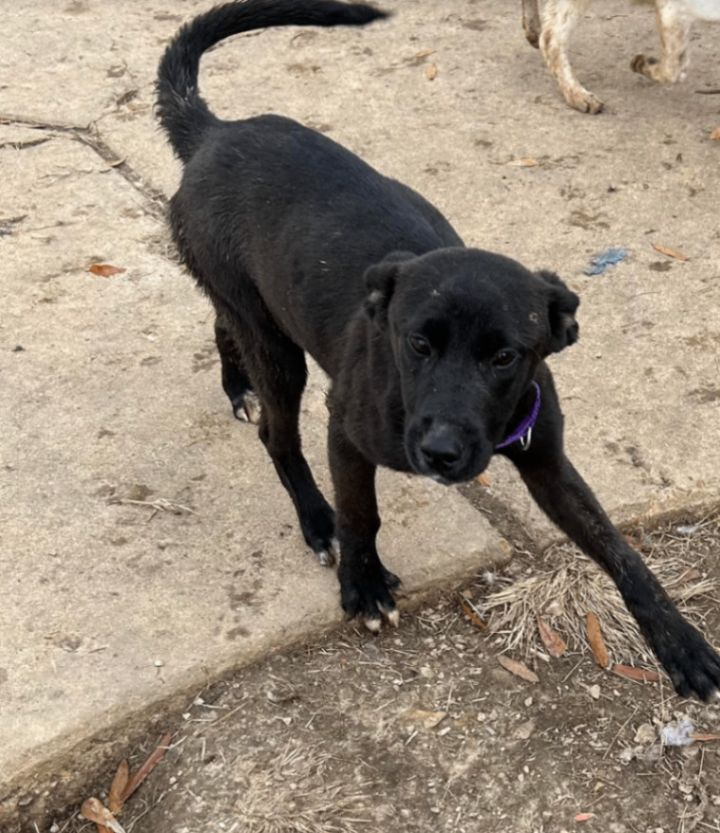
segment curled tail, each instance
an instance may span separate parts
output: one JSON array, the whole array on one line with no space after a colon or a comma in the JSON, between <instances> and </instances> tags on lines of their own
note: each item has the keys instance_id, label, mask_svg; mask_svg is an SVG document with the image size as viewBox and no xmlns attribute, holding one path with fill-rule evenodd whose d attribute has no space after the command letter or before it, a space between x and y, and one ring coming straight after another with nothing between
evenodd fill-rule
<instances>
[{"instance_id":1,"label":"curled tail","mask_svg":"<svg viewBox=\"0 0 720 833\"><path fill-rule=\"evenodd\" d=\"M385 12L361 3L350 4L329 0L242 0L218 6L192 20L181 28L167 49L160 63L156 85L158 117L178 157L185 163L191 158L206 129L219 121L211 112L199 93L198 86L199 65L202 54L216 43L235 34L263 28L292 25L310 26L362 25L387 16Z\"/></svg>"}]
</instances>

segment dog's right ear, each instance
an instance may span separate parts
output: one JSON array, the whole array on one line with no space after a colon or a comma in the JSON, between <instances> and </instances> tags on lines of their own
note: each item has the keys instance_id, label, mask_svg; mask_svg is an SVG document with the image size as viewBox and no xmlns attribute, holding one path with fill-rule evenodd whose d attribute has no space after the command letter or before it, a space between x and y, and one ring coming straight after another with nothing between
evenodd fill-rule
<instances>
[{"instance_id":1,"label":"dog's right ear","mask_svg":"<svg viewBox=\"0 0 720 833\"><path fill-rule=\"evenodd\" d=\"M385 322L388 307L395 289L396 281L401 264L417 256L409 252L399 251L390 253L383 260L367 269L365 273L365 285L368 293L364 304L365 312L369 318L379 324Z\"/></svg>"}]
</instances>

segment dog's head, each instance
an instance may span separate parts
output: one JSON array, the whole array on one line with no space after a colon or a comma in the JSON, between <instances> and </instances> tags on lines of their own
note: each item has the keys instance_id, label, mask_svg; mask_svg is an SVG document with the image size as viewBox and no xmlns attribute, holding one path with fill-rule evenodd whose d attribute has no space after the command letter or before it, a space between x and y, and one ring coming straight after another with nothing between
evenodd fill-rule
<instances>
[{"instance_id":1,"label":"dog's head","mask_svg":"<svg viewBox=\"0 0 720 833\"><path fill-rule=\"evenodd\" d=\"M366 272L366 313L389 338L400 382L405 413L404 441L406 454L414 470L446 483L468 481L486 468L496 447L514 426L510 423L541 359L574 343L579 335L575 315L579 300L556 275L548 272L533 273L511 259L483 251L459 248L438 250L419 257L409 253L395 252Z\"/></svg>"}]
</instances>

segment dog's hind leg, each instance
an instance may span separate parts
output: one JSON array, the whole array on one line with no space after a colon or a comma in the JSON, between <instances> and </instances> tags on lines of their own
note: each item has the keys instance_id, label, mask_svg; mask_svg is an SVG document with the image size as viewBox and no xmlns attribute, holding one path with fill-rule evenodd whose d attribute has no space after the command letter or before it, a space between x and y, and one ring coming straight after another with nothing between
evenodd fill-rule
<instances>
[{"instance_id":1,"label":"dog's hind leg","mask_svg":"<svg viewBox=\"0 0 720 833\"><path fill-rule=\"evenodd\" d=\"M259 422L260 414L260 405L259 400L251 385L237 341L233 337L230 329L221 316L217 314L215 322L215 339L221 362L221 378L223 388L230 401L235 417L240 420L255 423Z\"/></svg>"},{"instance_id":2,"label":"dog's hind leg","mask_svg":"<svg viewBox=\"0 0 720 833\"><path fill-rule=\"evenodd\" d=\"M351 617L360 616L369 630L376 632L380 630L383 617L393 625L398 625L399 616L391 591L399 587L401 581L381 564L376 547L376 537L380 527L375 488L376 467L359 452L348 438L340 422L331 411L328 435L329 460L334 487L337 512L337 531L340 548L340 562L338 572L341 588L341 600L344 611Z\"/></svg>"},{"instance_id":3,"label":"dog's hind leg","mask_svg":"<svg viewBox=\"0 0 720 833\"><path fill-rule=\"evenodd\" d=\"M678 7L676 0L657 0L657 23L662 45L662 56L660 60L641 54L636 55L631 62L631 69L655 81L673 83L684 79L688 61L689 36L693 19L686 11Z\"/></svg>"},{"instance_id":4,"label":"dog's hind leg","mask_svg":"<svg viewBox=\"0 0 720 833\"><path fill-rule=\"evenodd\" d=\"M613 525L589 488L563 453L562 418L551 378L543 381L543 406L533 432L532 444L526 451L516 444L503 451L514 463L537 504L562 531L609 574L647 641L670 677L677 692L682 696L695 694L705 701L715 694L720 687L720 658L703 637L681 614L639 554L629 546L625 539Z\"/></svg>"},{"instance_id":5,"label":"dog's hind leg","mask_svg":"<svg viewBox=\"0 0 720 833\"><path fill-rule=\"evenodd\" d=\"M323 566L331 565L335 559L335 522L334 513L317 486L302 450L299 426L300 404L307 377L307 369L303 350L278 330L270 315L260 303L253 304L247 299L249 307L254 306L251 326L232 325L232 336L238 341L247 372L261 403L258 433L270 456L280 479L293 501L304 538Z\"/></svg>"},{"instance_id":6,"label":"dog's hind leg","mask_svg":"<svg viewBox=\"0 0 720 833\"><path fill-rule=\"evenodd\" d=\"M548 0L544 10L542 29L540 39L540 47L549 69L554 76L567 103L572 107L582 112L593 114L599 113L604 105L595 95L583 87L575 77L570 64L567 51L570 36L579 15L589 4L590 0Z\"/></svg>"},{"instance_id":7,"label":"dog's hind leg","mask_svg":"<svg viewBox=\"0 0 720 833\"><path fill-rule=\"evenodd\" d=\"M522 0L522 22L526 38L533 47L539 48L539 40L541 29L541 23L538 5L538 0Z\"/></svg>"}]
</instances>

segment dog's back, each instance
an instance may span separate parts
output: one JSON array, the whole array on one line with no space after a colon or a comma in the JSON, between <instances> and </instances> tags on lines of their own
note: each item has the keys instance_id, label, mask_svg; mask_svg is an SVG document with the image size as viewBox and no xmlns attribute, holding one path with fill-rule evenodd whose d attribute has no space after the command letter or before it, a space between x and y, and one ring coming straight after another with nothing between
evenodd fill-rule
<instances>
[{"instance_id":1,"label":"dog's back","mask_svg":"<svg viewBox=\"0 0 720 833\"><path fill-rule=\"evenodd\" d=\"M443 245L462 245L458 236L436 208L406 186L384 176L331 139L288 118L270 114L227 123L214 116L198 93L197 76L201 52L220 38L250 28L291 23L358 23L382 16L374 9L319 0L304 3L251 0L219 7L186 26L170 46L159 68L158 105L160 120L184 166L183 183L171 202L172 229L181 255L200 284L214 299L236 307L240 291L246 306L251 302L248 293L255 287L280 328L332 374L337 353L329 346L336 342L365 293L362 277L366 268L397 248L421 253ZM321 299L333 297L335 314L328 316Z\"/></svg>"}]
</instances>

